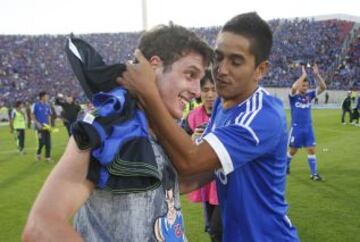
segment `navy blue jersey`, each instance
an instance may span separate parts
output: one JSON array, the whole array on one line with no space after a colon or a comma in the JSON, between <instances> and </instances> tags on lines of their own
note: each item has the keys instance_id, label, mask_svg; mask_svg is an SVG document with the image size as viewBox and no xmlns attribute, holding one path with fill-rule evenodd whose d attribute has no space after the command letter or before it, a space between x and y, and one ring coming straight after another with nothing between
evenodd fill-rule
<instances>
[{"instance_id":1,"label":"navy blue jersey","mask_svg":"<svg viewBox=\"0 0 360 242\"><path fill-rule=\"evenodd\" d=\"M265 89L259 87L253 95L238 105L225 110L219 98L215 102L213 115L202 139L207 141L216 153L223 168L216 171L218 195L220 203L223 226L223 242L274 241L298 241L297 232L287 216L288 207L285 199L286 171L287 133L286 118L282 102L268 93Z\"/></svg>"},{"instance_id":2,"label":"navy blue jersey","mask_svg":"<svg viewBox=\"0 0 360 242\"><path fill-rule=\"evenodd\" d=\"M302 95L302 94L289 95L289 99L291 111L291 116L292 126L311 126L312 124L311 111L311 102L316 96L316 90L311 90L306 93L306 94Z\"/></svg>"}]
</instances>

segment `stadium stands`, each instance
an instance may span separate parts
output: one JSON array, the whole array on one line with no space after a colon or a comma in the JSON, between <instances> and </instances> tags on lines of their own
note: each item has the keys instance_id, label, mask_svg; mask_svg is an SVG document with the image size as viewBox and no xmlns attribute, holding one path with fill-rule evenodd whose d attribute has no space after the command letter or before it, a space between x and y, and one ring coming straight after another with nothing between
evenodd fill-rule
<instances>
[{"instance_id":1,"label":"stadium stands","mask_svg":"<svg viewBox=\"0 0 360 242\"><path fill-rule=\"evenodd\" d=\"M289 87L294 80L300 75L298 65L318 62L321 70L327 78L329 88L340 90L360 87L360 29L353 29L354 23L349 21L337 20L316 21L308 19L296 19L292 20L271 20L269 23L274 33L274 41L272 54L270 58L271 68L268 74L262 82L265 87ZM52 97L60 92L84 98L80 87L70 69L64 51L64 47L66 36L62 35L52 36L48 35L38 36L17 36L0 35L0 107L5 104L12 104L17 99L33 101L40 89L46 89ZM106 59L107 63L122 62L130 59L141 33L117 33L115 34L95 34L79 35L93 45ZM193 29L213 47L219 27L206 27ZM343 43L349 36L353 36L346 51L342 53ZM339 66L334 66L336 58L342 61Z\"/></svg>"}]
</instances>

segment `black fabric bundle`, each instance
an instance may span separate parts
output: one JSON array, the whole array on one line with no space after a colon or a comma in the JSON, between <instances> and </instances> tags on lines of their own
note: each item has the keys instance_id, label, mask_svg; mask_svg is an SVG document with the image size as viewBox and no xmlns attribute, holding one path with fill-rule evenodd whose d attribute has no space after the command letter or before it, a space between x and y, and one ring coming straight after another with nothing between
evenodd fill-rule
<instances>
[{"instance_id":1,"label":"black fabric bundle","mask_svg":"<svg viewBox=\"0 0 360 242\"><path fill-rule=\"evenodd\" d=\"M66 45L66 51L70 64L86 95L95 106L95 110L89 113L82 113L72 128L73 136L80 150L91 149L91 158L87 178L96 184L99 189L109 189L115 194L140 192L157 188L160 184L161 175L159 173L157 164L149 136L145 114L137 108L135 99L124 89L116 83L116 78L122 74L127 67L123 64L106 65L102 58L93 47L81 39L70 37Z\"/></svg>"}]
</instances>

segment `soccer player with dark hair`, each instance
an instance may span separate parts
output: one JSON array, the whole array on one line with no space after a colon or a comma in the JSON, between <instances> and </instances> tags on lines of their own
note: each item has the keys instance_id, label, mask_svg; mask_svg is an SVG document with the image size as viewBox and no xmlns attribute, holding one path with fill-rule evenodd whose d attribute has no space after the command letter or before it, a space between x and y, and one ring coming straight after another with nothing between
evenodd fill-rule
<instances>
[{"instance_id":1,"label":"soccer player with dark hair","mask_svg":"<svg viewBox=\"0 0 360 242\"><path fill-rule=\"evenodd\" d=\"M198 184L192 184L196 187L213 179L215 171L223 228L223 242L288 241L298 241L297 232L287 215L288 206L285 200L286 174L287 128L285 113L282 102L268 93L265 89L259 86L259 82L266 72L269 64L268 60L272 44L272 35L269 25L255 13L245 13L234 17L225 24L218 35L216 42L213 69L213 74L219 98L215 102L211 119L199 144L195 145L186 133L172 121L170 115L162 101L155 80L155 75L149 62L136 50L136 55L139 63L127 64L127 71L118 82L123 85L137 95L148 115L160 142L164 147L179 173L184 176L193 176L198 178Z\"/></svg>"},{"instance_id":2,"label":"soccer player with dark hair","mask_svg":"<svg viewBox=\"0 0 360 242\"><path fill-rule=\"evenodd\" d=\"M38 137L38 148L36 154L36 159L39 160L41 159L41 152L43 147L45 146L45 157L47 161L52 162L51 155L51 136L50 132L51 118L52 113L49 103L48 105L49 95L44 91L39 92L39 100L33 105L32 112L32 117Z\"/></svg>"},{"instance_id":3,"label":"soccer player with dark hair","mask_svg":"<svg viewBox=\"0 0 360 242\"><path fill-rule=\"evenodd\" d=\"M342 103L342 112L341 121L343 125L346 125L345 116L347 112L349 115L349 123L353 122L352 121L352 116L351 103L352 105L351 94L353 92L349 91L348 91L346 96Z\"/></svg>"},{"instance_id":4,"label":"soccer player with dark hair","mask_svg":"<svg viewBox=\"0 0 360 242\"><path fill-rule=\"evenodd\" d=\"M66 96L62 99L62 93L60 96L58 95L55 100L55 105L58 105L62 107L61 117L62 117L64 125L66 128L69 136L71 136L71 128L72 124L76 121L78 113L81 111L81 107L75 101L73 96Z\"/></svg>"}]
</instances>

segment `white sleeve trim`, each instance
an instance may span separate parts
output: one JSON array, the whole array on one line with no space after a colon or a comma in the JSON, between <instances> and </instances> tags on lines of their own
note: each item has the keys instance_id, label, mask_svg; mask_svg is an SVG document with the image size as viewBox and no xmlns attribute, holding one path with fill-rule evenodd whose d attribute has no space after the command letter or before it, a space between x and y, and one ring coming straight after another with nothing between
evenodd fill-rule
<instances>
[{"instance_id":1,"label":"white sleeve trim","mask_svg":"<svg viewBox=\"0 0 360 242\"><path fill-rule=\"evenodd\" d=\"M79 52L77 48L73 43L71 40L71 38L68 38L68 42L70 51L82 62L83 62L83 61Z\"/></svg>"},{"instance_id":2,"label":"white sleeve trim","mask_svg":"<svg viewBox=\"0 0 360 242\"><path fill-rule=\"evenodd\" d=\"M215 152L217 155L224 171L224 174L227 175L233 171L234 169L232 160L228 152L222 143L215 134L211 133L209 133L202 139L206 140Z\"/></svg>"}]
</instances>

